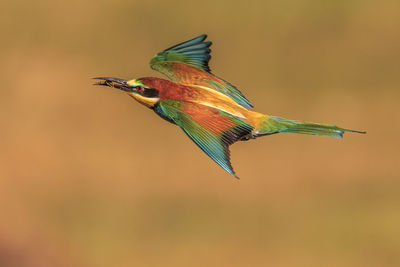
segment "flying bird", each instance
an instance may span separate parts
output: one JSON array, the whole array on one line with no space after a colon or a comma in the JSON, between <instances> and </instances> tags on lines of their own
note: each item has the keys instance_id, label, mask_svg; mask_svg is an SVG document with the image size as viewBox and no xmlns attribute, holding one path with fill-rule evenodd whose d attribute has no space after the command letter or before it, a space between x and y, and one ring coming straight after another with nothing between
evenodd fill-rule
<instances>
[{"instance_id":1,"label":"flying bird","mask_svg":"<svg viewBox=\"0 0 400 267\"><path fill-rule=\"evenodd\" d=\"M101 81L94 84L117 88L123 91L140 103L151 109L162 118L180 127L189 138L214 161L230 174L237 178L230 162L230 155L229 146L238 141L243 141L257 138L263 136L280 133L291 133L326 136L340 138L347 132L365 133L365 132L346 129L331 125L292 120L260 113L252 110L253 106L247 98L233 85L212 73L209 67L211 41L204 41L208 36L204 34L173 46L158 53L151 59L150 64L151 68L167 76L169 80L152 77L147 77L129 80L109 77L93 78Z\"/></svg>"}]
</instances>

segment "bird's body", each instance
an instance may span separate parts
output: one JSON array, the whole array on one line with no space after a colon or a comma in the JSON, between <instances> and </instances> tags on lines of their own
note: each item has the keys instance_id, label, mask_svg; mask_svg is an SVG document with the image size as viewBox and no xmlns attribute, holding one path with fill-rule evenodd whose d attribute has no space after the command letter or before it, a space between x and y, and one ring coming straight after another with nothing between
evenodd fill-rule
<instances>
[{"instance_id":1,"label":"bird's body","mask_svg":"<svg viewBox=\"0 0 400 267\"><path fill-rule=\"evenodd\" d=\"M185 113L200 119L208 117L211 110L222 111L233 116L240 118L251 125L255 126L259 120L259 118L269 116L251 110L238 104L229 97L219 92L200 85L188 85L178 84L165 79L150 77L135 79L136 84L141 84L151 88L157 88L159 91L158 99L153 99L150 101L145 101L141 95L129 95L141 103L148 107L153 108L160 101L176 101L176 104L180 104L180 109ZM154 109L156 113L157 113L158 109ZM157 114L163 116L161 112Z\"/></svg>"},{"instance_id":2,"label":"bird's body","mask_svg":"<svg viewBox=\"0 0 400 267\"><path fill-rule=\"evenodd\" d=\"M167 49L157 54L150 62L151 67L165 74L170 80L151 77L140 78L127 81L116 78L96 78L104 81L96 84L110 86L123 90L140 103L152 109L164 119L179 126L187 135L193 141L209 156L218 164L232 175L236 176L230 163L229 146L237 141L253 139L261 136L283 132L320 135L335 137L341 137L345 131L359 132L337 127L333 125L321 124L290 120L260 113L253 111L251 103L231 84L212 74L208 66L211 42L204 42L206 35L200 36Z\"/></svg>"}]
</instances>

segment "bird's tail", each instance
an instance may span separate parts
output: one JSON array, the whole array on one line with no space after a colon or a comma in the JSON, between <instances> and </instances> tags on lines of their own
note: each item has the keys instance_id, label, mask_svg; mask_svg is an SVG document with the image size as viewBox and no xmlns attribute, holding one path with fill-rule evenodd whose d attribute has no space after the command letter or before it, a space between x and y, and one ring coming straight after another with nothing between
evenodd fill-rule
<instances>
[{"instance_id":1,"label":"bird's tail","mask_svg":"<svg viewBox=\"0 0 400 267\"><path fill-rule=\"evenodd\" d=\"M334 125L314 123L287 119L273 116L264 116L261 120L256 130L256 135L258 136L267 135L275 133L292 133L314 135L326 136L338 138L342 138L345 131L346 132L352 132L365 134L367 132L347 129L341 128Z\"/></svg>"}]
</instances>

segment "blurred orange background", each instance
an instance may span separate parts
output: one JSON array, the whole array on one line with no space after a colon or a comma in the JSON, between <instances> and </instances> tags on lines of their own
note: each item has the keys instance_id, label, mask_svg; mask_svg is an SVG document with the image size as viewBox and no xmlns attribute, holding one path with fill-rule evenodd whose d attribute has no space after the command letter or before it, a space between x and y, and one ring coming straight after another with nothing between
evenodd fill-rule
<instances>
[{"instance_id":1,"label":"blurred orange background","mask_svg":"<svg viewBox=\"0 0 400 267\"><path fill-rule=\"evenodd\" d=\"M400 166L399 153L400 21L398 1L347 0L331 1L304 0L298 1L200 1L57 1L7 1L0 3L0 73L2 87L0 91L0 266L97 266L400 266ZM148 62L157 51L206 32L213 43L210 67L214 73L236 85L255 106L257 111L288 118L337 124L342 127L368 131L368 135L348 134L341 140L323 137L282 134L232 145L232 163L241 180L235 180L207 157L178 129L117 90L92 86L92 77L111 76L129 79L146 76L162 76L149 68Z\"/></svg>"}]
</instances>

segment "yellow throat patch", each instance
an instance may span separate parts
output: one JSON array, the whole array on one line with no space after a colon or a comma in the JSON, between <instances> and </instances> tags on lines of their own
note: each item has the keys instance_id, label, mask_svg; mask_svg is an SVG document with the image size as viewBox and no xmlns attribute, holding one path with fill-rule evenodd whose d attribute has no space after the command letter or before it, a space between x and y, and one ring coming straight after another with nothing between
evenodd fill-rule
<instances>
[{"instance_id":1,"label":"yellow throat patch","mask_svg":"<svg viewBox=\"0 0 400 267\"><path fill-rule=\"evenodd\" d=\"M129 97L130 96L140 103L146 106L151 108L152 107L159 101L159 98L153 98L145 97L137 93L128 93ZM128 81L127 80L127 84L133 87L138 87L140 86L145 87L141 82L135 79L133 79Z\"/></svg>"},{"instance_id":2,"label":"yellow throat patch","mask_svg":"<svg viewBox=\"0 0 400 267\"><path fill-rule=\"evenodd\" d=\"M145 97L139 94L135 93L126 93L140 103L146 106L151 108L152 107L159 101L159 98L151 98Z\"/></svg>"}]
</instances>

